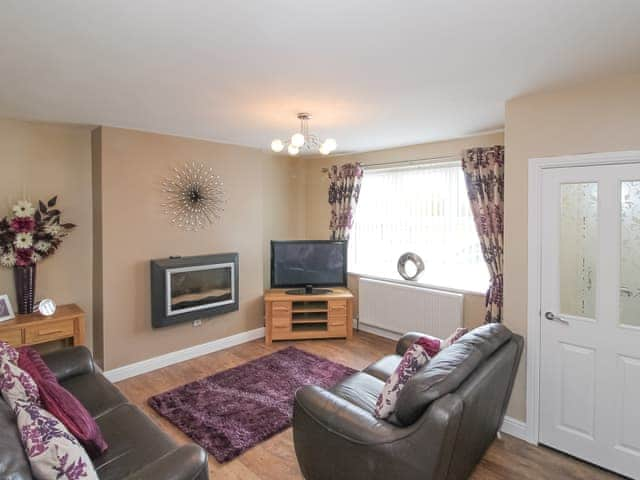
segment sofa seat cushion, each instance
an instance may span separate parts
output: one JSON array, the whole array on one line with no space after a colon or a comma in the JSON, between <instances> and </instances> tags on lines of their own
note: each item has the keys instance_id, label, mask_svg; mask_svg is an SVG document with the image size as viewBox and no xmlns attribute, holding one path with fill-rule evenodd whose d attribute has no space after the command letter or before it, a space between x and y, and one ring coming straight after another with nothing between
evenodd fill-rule
<instances>
[{"instance_id":1,"label":"sofa seat cushion","mask_svg":"<svg viewBox=\"0 0 640 480\"><path fill-rule=\"evenodd\" d=\"M116 407L128 402L125 396L98 371L70 377L62 381L61 385L77 398L89 412L93 418L97 418Z\"/></svg>"},{"instance_id":2,"label":"sofa seat cushion","mask_svg":"<svg viewBox=\"0 0 640 480\"><path fill-rule=\"evenodd\" d=\"M360 372L352 375L336 385L329 391L372 414L374 413L377 400L384 386L384 382L377 378L366 373Z\"/></svg>"},{"instance_id":3,"label":"sofa seat cushion","mask_svg":"<svg viewBox=\"0 0 640 480\"><path fill-rule=\"evenodd\" d=\"M14 413L5 401L0 400L0 478L16 480L31 479L32 477L30 466L22 445Z\"/></svg>"},{"instance_id":4,"label":"sofa seat cushion","mask_svg":"<svg viewBox=\"0 0 640 480\"><path fill-rule=\"evenodd\" d=\"M175 449L175 445L162 430L138 408L130 404L122 404L101 415L97 421L109 448L104 454L94 460L94 465L101 480L122 479Z\"/></svg>"},{"instance_id":5,"label":"sofa seat cushion","mask_svg":"<svg viewBox=\"0 0 640 480\"><path fill-rule=\"evenodd\" d=\"M396 369L400 362L403 356L397 355L388 355L373 363L363 370L364 372L377 378L385 382L393 373Z\"/></svg>"}]
</instances>

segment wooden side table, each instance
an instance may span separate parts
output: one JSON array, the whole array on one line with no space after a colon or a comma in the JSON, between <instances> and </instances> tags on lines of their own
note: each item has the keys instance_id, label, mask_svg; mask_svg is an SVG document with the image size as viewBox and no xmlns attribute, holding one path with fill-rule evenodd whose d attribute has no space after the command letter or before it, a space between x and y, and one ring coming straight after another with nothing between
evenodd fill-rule
<instances>
[{"instance_id":1,"label":"wooden side table","mask_svg":"<svg viewBox=\"0 0 640 480\"><path fill-rule=\"evenodd\" d=\"M58 306L55 314L49 317L36 313L21 315L16 315L16 319L0 322L0 340L3 340L16 347L70 339L73 346L84 345L85 341L85 313L80 307L74 304Z\"/></svg>"}]
</instances>

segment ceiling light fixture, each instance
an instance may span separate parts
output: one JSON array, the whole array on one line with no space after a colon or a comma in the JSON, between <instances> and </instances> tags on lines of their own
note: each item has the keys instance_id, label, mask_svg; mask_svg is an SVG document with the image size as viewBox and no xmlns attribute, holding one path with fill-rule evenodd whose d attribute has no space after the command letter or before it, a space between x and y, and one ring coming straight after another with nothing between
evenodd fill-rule
<instances>
[{"instance_id":1,"label":"ceiling light fixture","mask_svg":"<svg viewBox=\"0 0 640 480\"><path fill-rule=\"evenodd\" d=\"M321 141L317 135L309 133L308 127L308 123L312 116L308 113L300 113L296 116L300 121L300 131L292 135L289 141L283 141L280 139L274 139L271 143L271 150L277 153L281 152L286 148L289 155L294 156L303 153L311 153L317 151L324 155L328 155L333 152L337 147L336 139L330 138Z\"/></svg>"}]
</instances>

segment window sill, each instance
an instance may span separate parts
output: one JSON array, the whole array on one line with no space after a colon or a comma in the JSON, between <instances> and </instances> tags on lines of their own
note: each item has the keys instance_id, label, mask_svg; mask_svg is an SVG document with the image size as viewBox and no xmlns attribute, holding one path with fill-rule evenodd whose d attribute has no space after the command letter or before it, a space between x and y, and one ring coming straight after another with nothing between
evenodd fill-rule
<instances>
[{"instance_id":1,"label":"window sill","mask_svg":"<svg viewBox=\"0 0 640 480\"><path fill-rule=\"evenodd\" d=\"M485 296L486 290L481 290L480 288L471 286L466 288L460 288L456 286L443 285L432 282L420 281L412 281L406 280L399 276L387 275L380 275L361 273L350 271L347 273L354 276L400 284L420 287L449 292L471 295L476 295Z\"/></svg>"}]
</instances>

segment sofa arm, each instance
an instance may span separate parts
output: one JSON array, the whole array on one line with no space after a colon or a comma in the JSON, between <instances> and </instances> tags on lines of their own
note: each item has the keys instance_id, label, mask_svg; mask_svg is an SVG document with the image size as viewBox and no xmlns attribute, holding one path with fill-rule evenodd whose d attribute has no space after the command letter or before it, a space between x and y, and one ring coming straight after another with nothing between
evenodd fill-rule
<instances>
[{"instance_id":1,"label":"sofa arm","mask_svg":"<svg viewBox=\"0 0 640 480\"><path fill-rule=\"evenodd\" d=\"M95 365L90 351L85 346L76 346L78 347L67 348L46 354L42 358L55 375L60 382L70 377L88 373L93 373L95 370Z\"/></svg>"},{"instance_id":2,"label":"sofa arm","mask_svg":"<svg viewBox=\"0 0 640 480\"><path fill-rule=\"evenodd\" d=\"M406 435L405 430L383 420L378 419L363 409L340 397L318 386L304 386L297 390L295 396L294 423L295 424L295 411L299 408L329 431L355 443L371 445L393 441Z\"/></svg>"},{"instance_id":3,"label":"sofa arm","mask_svg":"<svg viewBox=\"0 0 640 480\"><path fill-rule=\"evenodd\" d=\"M139 470L127 476L125 480L141 480L145 479L164 480L209 480L207 455L205 451L200 447L194 444L188 444L180 447L170 452Z\"/></svg>"},{"instance_id":4,"label":"sofa arm","mask_svg":"<svg viewBox=\"0 0 640 480\"><path fill-rule=\"evenodd\" d=\"M403 356L407 349L417 340L425 334L417 332L408 332L401 337L398 341L396 347L396 353L401 356Z\"/></svg>"}]
</instances>

